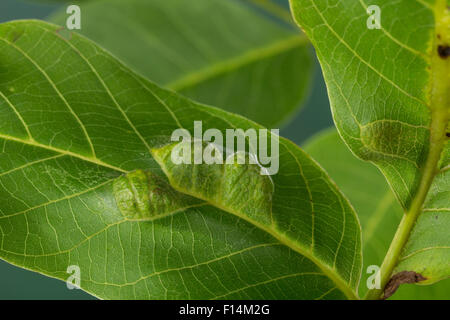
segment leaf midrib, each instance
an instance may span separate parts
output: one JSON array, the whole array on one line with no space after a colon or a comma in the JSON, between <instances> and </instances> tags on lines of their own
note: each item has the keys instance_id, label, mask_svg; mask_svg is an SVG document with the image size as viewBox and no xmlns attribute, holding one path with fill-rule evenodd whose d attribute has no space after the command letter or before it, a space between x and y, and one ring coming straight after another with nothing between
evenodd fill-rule
<instances>
[{"instance_id":1,"label":"leaf midrib","mask_svg":"<svg viewBox=\"0 0 450 320\"><path fill-rule=\"evenodd\" d=\"M0 138L2 139L16 142L31 146L40 148L57 153L60 155L64 155L80 159L87 162L95 164L99 166L105 167L123 173L128 173L129 171L123 169L108 163L102 161L97 158L90 157L86 156L66 150L61 149L48 145L42 144L34 140L26 140L3 134L0 133Z\"/></svg>"}]
</instances>

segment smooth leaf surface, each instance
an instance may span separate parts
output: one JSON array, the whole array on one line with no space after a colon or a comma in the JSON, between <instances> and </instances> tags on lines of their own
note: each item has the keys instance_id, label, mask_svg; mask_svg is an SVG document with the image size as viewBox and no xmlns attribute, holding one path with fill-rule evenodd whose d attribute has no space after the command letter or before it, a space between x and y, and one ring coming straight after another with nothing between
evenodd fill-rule
<instances>
[{"instance_id":1,"label":"smooth leaf surface","mask_svg":"<svg viewBox=\"0 0 450 320\"><path fill-rule=\"evenodd\" d=\"M57 26L37 21L18 21L0 25L0 211L1 257L13 264L65 280L67 266L78 265L81 269L81 288L100 298L209 299L219 298L310 299L355 298L361 270L361 246L359 222L352 208L323 171L303 151L287 140L280 139L279 172L270 178L271 192L261 196L249 184L237 182L229 185L229 192L246 195L249 203L257 203L266 210L264 216L250 215L242 202L241 208L223 198L214 188L198 197L188 197L179 186L174 190L161 169L162 157L153 158L171 145L170 137L175 129L184 128L192 133L195 120L202 120L204 128L215 128L219 130L261 128L248 120L215 108L200 105L152 83L135 74L98 46L76 33L69 40L61 36ZM199 175L196 166L187 166L179 174L194 172L191 180L198 186L208 185L208 176ZM238 166L245 181L249 181L250 167ZM269 213L270 223L264 222ZM222 178L233 178L233 173Z\"/></svg>"},{"instance_id":2,"label":"smooth leaf surface","mask_svg":"<svg viewBox=\"0 0 450 320\"><path fill-rule=\"evenodd\" d=\"M355 157L350 151L339 136L335 129L327 129L312 138L304 144L304 150L320 164L337 184L342 192L346 195L354 207L361 222L363 241L363 271L359 295L364 296L367 290L366 282L369 276L373 276L373 272L367 274L367 268L372 265L380 266L392 240L402 215L402 209L393 194L380 171L374 166ZM430 286L404 285L391 297L394 299L442 299L446 297L450 289L450 279Z\"/></svg>"},{"instance_id":3,"label":"smooth leaf surface","mask_svg":"<svg viewBox=\"0 0 450 320\"><path fill-rule=\"evenodd\" d=\"M296 30L258 13L243 0L198 0L187 3L183 0L102 0L82 3L82 34L93 40L149 79L166 88L174 90L195 100L243 115L266 126L271 127L287 120L297 110L307 94L312 73L312 54L308 40ZM65 26L68 15L63 11L50 18L52 22Z\"/></svg>"},{"instance_id":4,"label":"smooth leaf surface","mask_svg":"<svg viewBox=\"0 0 450 320\"><path fill-rule=\"evenodd\" d=\"M403 271L414 271L427 278L426 283L432 283L450 276L449 198L449 146L446 131L449 119L450 98L450 60L442 54L442 49L450 44L450 16L447 0L404 0L395 2L384 0L371 1L305 0L291 0L294 16L314 44L321 64L327 85L336 126L350 149L362 159L373 162L381 169L400 203L410 216L416 216L423 210L404 250L394 274ZM369 17L366 10L369 5L378 5L382 12L381 29L367 29L367 21ZM407 236L406 232L401 235L402 241Z\"/></svg>"}]
</instances>

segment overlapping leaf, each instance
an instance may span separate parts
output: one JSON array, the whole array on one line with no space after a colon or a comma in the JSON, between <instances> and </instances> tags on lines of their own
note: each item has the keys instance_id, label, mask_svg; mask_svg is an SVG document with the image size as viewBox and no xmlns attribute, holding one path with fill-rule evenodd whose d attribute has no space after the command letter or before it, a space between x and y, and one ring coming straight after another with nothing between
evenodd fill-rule
<instances>
[{"instance_id":1,"label":"overlapping leaf","mask_svg":"<svg viewBox=\"0 0 450 320\"><path fill-rule=\"evenodd\" d=\"M305 0L291 0L292 8L296 19L312 41L316 49L327 84L336 125L349 148L361 158L375 163L385 175L397 198L406 211L416 212L424 209L405 249L395 272L414 271L427 278L426 283L431 283L450 276L450 240L448 236L449 224L449 146L446 131L449 119L450 97L450 60L443 51L450 45L450 15L447 0L404 0L395 2L384 0L371 1ZM367 7L375 4L381 11L381 29L371 29L367 28ZM431 183L431 191L426 194Z\"/></svg>"},{"instance_id":2,"label":"overlapping leaf","mask_svg":"<svg viewBox=\"0 0 450 320\"><path fill-rule=\"evenodd\" d=\"M355 298L361 270L360 225L351 207L322 170L300 149L286 140L280 139L280 172L269 179L273 188L267 200L258 203L270 213L271 223L266 223L220 197L211 198L203 193L198 199L181 194L183 186L172 189L154 156L156 150L167 147L174 129L185 128L192 132L195 120L202 120L204 128L217 128L223 132L228 128L261 128L250 121L214 108L200 105L161 88L135 74L93 43L75 34L69 40L60 35L56 26L36 21L22 21L0 24L0 256L11 263L61 279L67 279L67 266L76 265L81 268L81 288L100 298L273 298ZM247 195L248 201L254 201L255 190L237 180L230 192ZM127 195L127 184L137 183L139 197L131 198ZM130 200L135 209L148 214L134 216L124 207ZM191 182L201 186L208 178L194 173ZM145 188L149 190L150 207L141 206Z\"/></svg>"},{"instance_id":3,"label":"overlapping leaf","mask_svg":"<svg viewBox=\"0 0 450 320\"><path fill-rule=\"evenodd\" d=\"M372 165L356 158L342 141L335 129L329 129L319 134L306 143L303 149L314 158L326 171L352 203L359 217L362 226L364 266L360 288L360 293L363 297L367 290L367 278L374 275L373 270L367 274L367 268L372 265L379 266L383 260L402 216L402 210L381 173ZM430 286L407 285L402 287L393 295L392 299L445 299L450 287L450 281L446 280Z\"/></svg>"},{"instance_id":4,"label":"overlapping leaf","mask_svg":"<svg viewBox=\"0 0 450 320\"><path fill-rule=\"evenodd\" d=\"M82 28L80 32L90 38L148 78L167 88L172 89L195 100L222 108L245 116L267 126L277 125L286 120L297 110L308 91L308 86L312 73L312 62L309 41L295 29L278 23L267 17L259 14L248 5L248 1L238 0L198 0L187 3L183 0L102 0L81 3ZM64 26L68 17L65 10L53 16L50 20Z\"/></svg>"}]
</instances>

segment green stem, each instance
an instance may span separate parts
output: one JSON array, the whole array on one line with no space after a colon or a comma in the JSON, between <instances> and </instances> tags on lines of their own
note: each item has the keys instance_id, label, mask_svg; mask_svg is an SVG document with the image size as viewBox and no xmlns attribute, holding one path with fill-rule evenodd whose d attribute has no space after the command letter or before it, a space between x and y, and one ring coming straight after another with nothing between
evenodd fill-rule
<instances>
[{"instance_id":1,"label":"green stem","mask_svg":"<svg viewBox=\"0 0 450 320\"><path fill-rule=\"evenodd\" d=\"M380 269L381 280L381 284L380 289L375 289L369 290L364 299L369 300L375 300L382 299L384 289L389 280L394 269L397 264L402 250L404 246L409 238L410 233L413 227L420 212L420 210L418 210L404 215L400 223L396 233L386 256Z\"/></svg>"}]
</instances>

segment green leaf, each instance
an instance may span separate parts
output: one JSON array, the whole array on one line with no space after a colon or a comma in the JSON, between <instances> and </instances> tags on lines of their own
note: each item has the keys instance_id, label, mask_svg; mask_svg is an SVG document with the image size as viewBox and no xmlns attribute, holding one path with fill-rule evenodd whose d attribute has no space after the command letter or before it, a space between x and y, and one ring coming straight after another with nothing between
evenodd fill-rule
<instances>
[{"instance_id":1,"label":"green leaf","mask_svg":"<svg viewBox=\"0 0 450 320\"><path fill-rule=\"evenodd\" d=\"M235 165L226 176L216 176L213 181L223 181L229 191L244 200L240 205L225 197L199 164L169 169L170 163L161 156L172 145L171 136L175 129L185 128L192 134L195 120L203 120L203 128L230 129L263 128L246 119L215 108L200 105L152 83L135 74L95 44L75 33L69 40L61 36L57 26L37 21L18 21L0 25L0 256L10 263L60 279L67 279L67 266L77 265L81 268L81 288L100 298L209 299L219 298L308 299L355 298L361 270L360 226L354 211L327 176L300 148L280 137L279 172L271 177L252 174L255 165ZM187 190L175 180L189 173L196 188ZM212 165L210 170L225 171L226 165ZM251 211L254 205L264 211Z\"/></svg>"},{"instance_id":2,"label":"green leaf","mask_svg":"<svg viewBox=\"0 0 450 320\"><path fill-rule=\"evenodd\" d=\"M349 1L327 0L291 0L294 16L311 40L317 51L327 85L335 123L342 137L353 152L362 159L375 163L385 175L397 198L407 213L402 221L382 269L383 287L387 282L398 260L401 264L394 270L394 275L409 271L413 271L428 279L423 283L432 283L450 276L450 240L448 236L449 216L449 176L450 148L446 134L450 113L450 60L442 51L450 42L450 15L446 0L403 0L395 2L384 0L371 1L369 5L378 5L381 10L381 28L370 30L367 26L369 4L366 0Z\"/></svg>"},{"instance_id":3,"label":"green leaf","mask_svg":"<svg viewBox=\"0 0 450 320\"><path fill-rule=\"evenodd\" d=\"M219 107L231 112L240 114L269 127L285 122L296 112L307 94L312 73L312 53L308 40L294 29L273 21L266 16L259 14L242 0L196 0L188 3L184 0L100 0L82 4L82 24L81 33L99 44L133 68L165 88L169 88L200 102ZM68 15L63 11L50 18L52 22L65 26Z\"/></svg>"},{"instance_id":4,"label":"green leaf","mask_svg":"<svg viewBox=\"0 0 450 320\"><path fill-rule=\"evenodd\" d=\"M417 223L401 256L395 272L400 272L406 270L413 270L424 275L427 279L424 283L433 283L442 279L450 278L450 241L449 237L450 223L450 178L449 165L447 164L446 168L442 168L432 184L430 192L424 205L423 212L418 219ZM448 162L448 156L446 161Z\"/></svg>"},{"instance_id":5,"label":"green leaf","mask_svg":"<svg viewBox=\"0 0 450 320\"><path fill-rule=\"evenodd\" d=\"M367 273L367 268L372 265L380 266L392 240L402 215L402 210L381 173L372 165L356 158L345 145L334 128L320 133L305 144L304 149L309 154L322 166L337 184L353 205L361 221L363 241L363 274L360 289L360 293L363 297L367 291L366 279L374 273ZM450 280L429 286L408 285L403 287L391 297L394 299L442 299L446 297L450 287Z\"/></svg>"}]
</instances>

